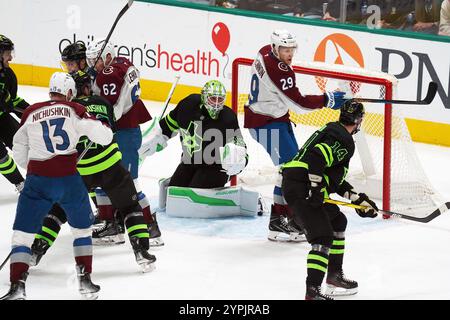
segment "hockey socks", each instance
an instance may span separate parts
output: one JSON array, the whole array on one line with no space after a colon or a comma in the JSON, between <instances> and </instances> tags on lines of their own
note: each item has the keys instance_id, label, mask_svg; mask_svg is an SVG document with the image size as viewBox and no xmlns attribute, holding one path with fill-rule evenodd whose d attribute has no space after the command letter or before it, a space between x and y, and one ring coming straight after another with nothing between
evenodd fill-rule
<instances>
[{"instance_id":1,"label":"hockey socks","mask_svg":"<svg viewBox=\"0 0 450 320\"><path fill-rule=\"evenodd\" d=\"M307 257L307 275L306 284L312 286L321 286L322 282L327 271L328 264L329 258L329 247L319 244L313 244L312 249L309 253Z\"/></svg>"},{"instance_id":2,"label":"hockey socks","mask_svg":"<svg viewBox=\"0 0 450 320\"><path fill-rule=\"evenodd\" d=\"M141 212L134 212L129 214L125 218L125 227L126 225L128 235L131 241L132 238L137 238L140 246L145 250L149 250L149 236L148 227L143 215Z\"/></svg>"},{"instance_id":3,"label":"hockey socks","mask_svg":"<svg viewBox=\"0 0 450 320\"><path fill-rule=\"evenodd\" d=\"M37 242L36 239L41 239L48 243L48 247L52 246L58 235L62 224L68 221L67 220L64 210L58 205L54 205L47 216L44 219L42 227L39 233L36 234L34 242L32 248L36 246Z\"/></svg>"},{"instance_id":4,"label":"hockey socks","mask_svg":"<svg viewBox=\"0 0 450 320\"><path fill-rule=\"evenodd\" d=\"M21 174L17 167L16 163L14 162L13 158L6 154L6 156L2 157L0 160L0 173L11 183L15 185L19 184L24 181L24 179Z\"/></svg>"},{"instance_id":5,"label":"hockey socks","mask_svg":"<svg viewBox=\"0 0 450 320\"><path fill-rule=\"evenodd\" d=\"M344 253L345 245L345 233L343 232L334 232L334 236L331 248L329 252L329 264L328 271L329 273L333 273L340 272L342 269Z\"/></svg>"}]
</instances>

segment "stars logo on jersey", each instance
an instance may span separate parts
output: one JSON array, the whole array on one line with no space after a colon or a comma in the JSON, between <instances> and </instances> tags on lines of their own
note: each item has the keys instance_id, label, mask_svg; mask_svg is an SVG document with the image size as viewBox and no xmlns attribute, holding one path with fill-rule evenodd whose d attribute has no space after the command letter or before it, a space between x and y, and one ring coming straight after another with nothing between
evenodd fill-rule
<instances>
[{"instance_id":1,"label":"stars logo on jersey","mask_svg":"<svg viewBox=\"0 0 450 320\"><path fill-rule=\"evenodd\" d=\"M203 138L198 133L198 129L199 125L197 122L191 121L187 129L180 128L180 130L182 137L182 144L185 149L189 154L192 157L193 154L201 150Z\"/></svg>"},{"instance_id":2,"label":"stars logo on jersey","mask_svg":"<svg viewBox=\"0 0 450 320\"><path fill-rule=\"evenodd\" d=\"M288 65L283 62L279 62L278 65L279 69L284 72L290 71L289 70L289 69Z\"/></svg>"}]
</instances>

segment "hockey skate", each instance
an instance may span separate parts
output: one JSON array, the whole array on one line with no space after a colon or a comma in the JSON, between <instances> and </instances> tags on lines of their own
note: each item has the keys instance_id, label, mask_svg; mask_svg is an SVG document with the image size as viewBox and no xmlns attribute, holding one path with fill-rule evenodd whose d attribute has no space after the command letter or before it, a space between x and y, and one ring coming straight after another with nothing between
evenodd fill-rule
<instances>
[{"instance_id":1,"label":"hockey skate","mask_svg":"<svg viewBox=\"0 0 450 320\"><path fill-rule=\"evenodd\" d=\"M307 285L305 300L332 300L334 299L330 296L326 294L322 294L321 292L321 288L322 287L318 286Z\"/></svg>"},{"instance_id":2,"label":"hockey skate","mask_svg":"<svg viewBox=\"0 0 450 320\"><path fill-rule=\"evenodd\" d=\"M281 215L271 215L270 219L268 239L272 241L297 242L305 242L306 239L302 230L296 227L293 221L286 217Z\"/></svg>"},{"instance_id":3,"label":"hockey skate","mask_svg":"<svg viewBox=\"0 0 450 320\"><path fill-rule=\"evenodd\" d=\"M35 239L31 247L32 254L29 265L32 266L37 266L42 258L50 247L50 245L46 240L42 239Z\"/></svg>"},{"instance_id":4,"label":"hockey skate","mask_svg":"<svg viewBox=\"0 0 450 320\"><path fill-rule=\"evenodd\" d=\"M160 247L164 245L164 242L161 236L161 232L158 225L156 218L156 214L154 213L152 214L153 220L153 222L148 225L150 247Z\"/></svg>"},{"instance_id":5,"label":"hockey skate","mask_svg":"<svg viewBox=\"0 0 450 320\"><path fill-rule=\"evenodd\" d=\"M140 243L139 238L135 237L131 237L130 240L135 256L136 261L141 268L143 273L149 272L154 270L155 268L154 262L156 261L156 257L155 256L150 254Z\"/></svg>"},{"instance_id":6,"label":"hockey skate","mask_svg":"<svg viewBox=\"0 0 450 320\"><path fill-rule=\"evenodd\" d=\"M10 289L7 294L1 297L0 300L26 300L25 283L28 273L24 273L21 278L18 282L12 283Z\"/></svg>"},{"instance_id":7,"label":"hockey skate","mask_svg":"<svg viewBox=\"0 0 450 320\"><path fill-rule=\"evenodd\" d=\"M90 278L90 274L85 272L85 267L82 265L77 265L76 267L78 280L79 284L79 291L83 298L87 300L96 300L98 297L98 293L100 290L100 286L93 283L92 282Z\"/></svg>"},{"instance_id":8,"label":"hockey skate","mask_svg":"<svg viewBox=\"0 0 450 320\"><path fill-rule=\"evenodd\" d=\"M125 243L124 232L121 232L120 227L116 221L104 221L103 225L98 228L93 230L92 237L92 241L93 245L116 245Z\"/></svg>"},{"instance_id":9,"label":"hockey skate","mask_svg":"<svg viewBox=\"0 0 450 320\"><path fill-rule=\"evenodd\" d=\"M345 278L342 269L341 271L329 274L328 273L326 281L327 285L326 294L332 296L342 296L353 295L358 292L358 282Z\"/></svg>"}]
</instances>

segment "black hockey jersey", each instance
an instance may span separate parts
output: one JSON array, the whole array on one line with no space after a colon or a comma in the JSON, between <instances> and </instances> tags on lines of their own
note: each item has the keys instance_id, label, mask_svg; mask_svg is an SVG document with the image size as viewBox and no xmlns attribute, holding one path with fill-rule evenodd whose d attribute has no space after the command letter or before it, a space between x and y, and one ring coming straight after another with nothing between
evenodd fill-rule
<instances>
[{"instance_id":1,"label":"black hockey jersey","mask_svg":"<svg viewBox=\"0 0 450 320\"><path fill-rule=\"evenodd\" d=\"M355 149L355 144L352 136L340 122L330 122L314 133L305 143L293 159L289 162L283 165L281 169L290 168L304 168L300 171L302 176L297 178L304 181L309 181L308 174L318 175L323 177L327 186L327 191L330 193L336 192L340 194L352 187L345 180L348 170L350 160L354 153Z\"/></svg>"},{"instance_id":2,"label":"black hockey jersey","mask_svg":"<svg viewBox=\"0 0 450 320\"><path fill-rule=\"evenodd\" d=\"M0 99L0 115L6 112L10 112L12 111L16 113L18 117L20 117L24 109L30 105L23 99L17 96L18 85L16 76L14 72L11 68L6 68L1 70L0 71L0 96L3 96L9 94L11 103L6 104L4 99Z\"/></svg>"},{"instance_id":3,"label":"black hockey jersey","mask_svg":"<svg viewBox=\"0 0 450 320\"><path fill-rule=\"evenodd\" d=\"M161 119L159 123L163 134L170 138L180 132L180 139L183 149L182 162L186 164L195 164L220 165L220 160L219 147L223 147L227 142L233 142L238 145L246 147L239 126L237 116L229 107L224 106L217 119L212 119L209 115L206 109L202 106L200 94L191 94L179 102L177 106L166 116Z\"/></svg>"},{"instance_id":4,"label":"black hockey jersey","mask_svg":"<svg viewBox=\"0 0 450 320\"><path fill-rule=\"evenodd\" d=\"M97 173L107 169L117 162L121 160L121 154L119 150L118 145L114 139L112 141L109 145L104 146L94 143L92 145L77 165L77 169L80 175L89 175ZM81 97L73 100L76 102L85 106L88 113L94 116L99 120L106 122L111 127L114 133L115 123L113 108L107 100L100 96L93 95L89 97ZM86 148L89 145L90 141L86 136L82 136L77 145L78 154L81 154Z\"/></svg>"}]
</instances>

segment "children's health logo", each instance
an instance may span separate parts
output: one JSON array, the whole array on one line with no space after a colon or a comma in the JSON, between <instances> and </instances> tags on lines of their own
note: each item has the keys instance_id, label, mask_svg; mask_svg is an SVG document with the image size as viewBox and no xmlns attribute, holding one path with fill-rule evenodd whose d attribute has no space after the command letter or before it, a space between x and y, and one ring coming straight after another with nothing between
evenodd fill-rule
<instances>
[{"instance_id":1,"label":"children's health logo","mask_svg":"<svg viewBox=\"0 0 450 320\"><path fill-rule=\"evenodd\" d=\"M227 58L225 65L223 69L223 76L225 79L225 70L229 62L229 57L227 53L226 52L229 46L231 38L231 35L229 29L225 23L221 22L218 22L213 26L211 35L213 43L217 50L222 53L222 56Z\"/></svg>"}]
</instances>

